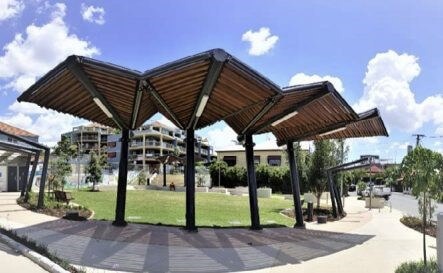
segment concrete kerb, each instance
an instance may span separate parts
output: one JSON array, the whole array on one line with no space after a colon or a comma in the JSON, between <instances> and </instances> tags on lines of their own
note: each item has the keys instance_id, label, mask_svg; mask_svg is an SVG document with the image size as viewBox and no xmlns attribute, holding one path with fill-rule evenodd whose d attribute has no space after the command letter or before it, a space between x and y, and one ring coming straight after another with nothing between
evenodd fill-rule
<instances>
[{"instance_id":1,"label":"concrete kerb","mask_svg":"<svg viewBox=\"0 0 443 273\"><path fill-rule=\"evenodd\" d=\"M60 266L46 257L45 257L40 254L17 242L5 235L1 234L0 235L0 240L7 244L8 245L17 252L21 253L22 254L43 268L50 272L55 273L68 273L70 272L64 269Z\"/></svg>"}]
</instances>

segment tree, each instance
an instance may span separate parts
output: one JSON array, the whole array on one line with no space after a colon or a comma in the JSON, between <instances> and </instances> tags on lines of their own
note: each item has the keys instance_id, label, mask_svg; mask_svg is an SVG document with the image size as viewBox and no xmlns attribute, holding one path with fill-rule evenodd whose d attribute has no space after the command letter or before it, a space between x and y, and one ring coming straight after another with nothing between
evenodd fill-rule
<instances>
[{"instance_id":1,"label":"tree","mask_svg":"<svg viewBox=\"0 0 443 273\"><path fill-rule=\"evenodd\" d=\"M443 157L440 153L434 152L428 149L418 146L404 158L401 165L401 169L404 176L404 180L412 187L412 194L417 198L422 198L421 202L423 207L421 211L422 215L423 249L424 262L426 266L426 241L425 230L427 222L427 208L430 198L437 198L443 189L443 183L441 174L443 170Z\"/></svg>"},{"instance_id":2,"label":"tree","mask_svg":"<svg viewBox=\"0 0 443 273\"><path fill-rule=\"evenodd\" d=\"M213 187L216 181L217 183L218 188L221 184L221 182L225 176L228 168L228 166L226 162L221 160L216 160L218 161L214 161L210 166L209 169L212 182L212 185Z\"/></svg>"},{"instance_id":3,"label":"tree","mask_svg":"<svg viewBox=\"0 0 443 273\"><path fill-rule=\"evenodd\" d=\"M48 188L52 187L53 188L57 189L61 186L62 192L67 182L66 178L72 171L71 165L69 161L75 155L77 150L76 145L70 143L70 140L63 135L61 141L59 141L54 149L50 162L50 166L48 178Z\"/></svg>"},{"instance_id":4,"label":"tree","mask_svg":"<svg viewBox=\"0 0 443 273\"><path fill-rule=\"evenodd\" d=\"M321 207L320 206L320 199L322 194L327 188L327 176L326 172L327 168L337 165L337 161L335 157L335 145L333 141L327 140L321 140L319 141L314 141L315 150L312 156L311 166L309 172L309 188L315 195L317 199L317 208Z\"/></svg>"},{"instance_id":5,"label":"tree","mask_svg":"<svg viewBox=\"0 0 443 273\"><path fill-rule=\"evenodd\" d=\"M102 180L102 175L103 169L106 165L107 163L105 153L101 153L100 156L93 151L90 154L90 159L89 163L87 167L87 171L88 175L87 180L88 181L93 183L92 190L92 191L96 191L95 185Z\"/></svg>"}]
</instances>

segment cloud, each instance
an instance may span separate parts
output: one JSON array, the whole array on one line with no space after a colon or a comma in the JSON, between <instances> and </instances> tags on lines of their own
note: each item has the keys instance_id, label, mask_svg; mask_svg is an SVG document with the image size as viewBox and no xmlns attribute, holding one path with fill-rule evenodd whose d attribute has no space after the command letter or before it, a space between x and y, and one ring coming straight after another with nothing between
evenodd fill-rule
<instances>
[{"instance_id":1,"label":"cloud","mask_svg":"<svg viewBox=\"0 0 443 273\"><path fill-rule=\"evenodd\" d=\"M254 56L259 56L268 53L270 49L272 49L278 41L279 37L275 35L271 35L270 29L266 27L261 27L258 31L254 32L251 30L249 30L242 35L242 41L250 42L250 47L248 53Z\"/></svg>"},{"instance_id":2,"label":"cloud","mask_svg":"<svg viewBox=\"0 0 443 273\"><path fill-rule=\"evenodd\" d=\"M339 93L343 93L344 91L344 87L342 82L340 78L332 76L327 75L325 76L320 76L315 74L313 75L309 75L302 73L298 73L291 77L289 84L291 86L293 85L304 84L312 83L316 82L327 81L331 82Z\"/></svg>"},{"instance_id":3,"label":"cloud","mask_svg":"<svg viewBox=\"0 0 443 273\"><path fill-rule=\"evenodd\" d=\"M224 125L220 128L218 128L208 131L207 136L209 143L214 146L214 150L234 145L236 140L237 140L237 135L233 129L226 125Z\"/></svg>"},{"instance_id":4,"label":"cloud","mask_svg":"<svg viewBox=\"0 0 443 273\"><path fill-rule=\"evenodd\" d=\"M0 22L4 20L10 19L15 17L19 15L23 10L25 6L23 2L19 0L0 0Z\"/></svg>"},{"instance_id":5,"label":"cloud","mask_svg":"<svg viewBox=\"0 0 443 273\"><path fill-rule=\"evenodd\" d=\"M160 114L159 113L160 117L160 118L156 120L158 122L167 126L168 127L177 129L178 127L168 119L164 116Z\"/></svg>"},{"instance_id":6,"label":"cloud","mask_svg":"<svg viewBox=\"0 0 443 273\"><path fill-rule=\"evenodd\" d=\"M400 54L390 49L389 51L377 54L374 58L369 61L366 74L363 82L365 86L363 95L353 107L358 111L363 111L374 107L378 107L388 127L396 128L402 131L411 132L421 128L425 123L430 122L437 127L436 132L443 132L443 96L440 94L431 96L420 102L417 101L410 85L411 81L419 75L421 70L418 62L418 58L412 55L406 54Z\"/></svg>"},{"instance_id":7,"label":"cloud","mask_svg":"<svg viewBox=\"0 0 443 273\"><path fill-rule=\"evenodd\" d=\"M63 19L66 13L66 5L61 3L57 3L52 6L51 18L49 22L41 26L37 26L33 24L29 25L26 29L26 34L20 33L15 35L14 39L3 47L3 55L0 56L0 80L7 82L0 89L12 89L21 92L27 88L41 76L67 57L72 54L91 56L99 54L99 50L88 42L78 37L70 31Z\"/></svg>"},{"instance_id":8,"label":"cloud","mask_svg":"<svg viewBox=\"0 0 443 273\"><path fill-rule=\"evenodd\" d=\"M0 89L12 89L20 92L26 89L37 79L71 54L90 56L98 54L100 50L71 32L63 20L66 13L66 5L62 3L50 4L46 1L39 12L50 10L50 21L42 26L31 25L27 27L25 34L20 33L15 35L14 39L3 47L3 53L0 57L0 79L6 83ZM23 102L14 102L8 108L9 112L0 117L2 121L34 133L40 136L40 141L48 145L54 145L60 138L60 134L72 130L72 127L85 123L86 121L69 115L42 108L34 104Z\"/></svg>"},{"instance_id":9,"label":"cloud","mask_svg":"<svg viewBox=\"0 0 443 273\"><path fill-rule=\"evenodd\" d=\"M105 24L104 14L105 16L105 11L103 7L101 7L87 6L86 4L82 3L81 7L81 11L82 17L85 20L89 22L94 23L101 25Z\"/></svg>"}]
</instances>

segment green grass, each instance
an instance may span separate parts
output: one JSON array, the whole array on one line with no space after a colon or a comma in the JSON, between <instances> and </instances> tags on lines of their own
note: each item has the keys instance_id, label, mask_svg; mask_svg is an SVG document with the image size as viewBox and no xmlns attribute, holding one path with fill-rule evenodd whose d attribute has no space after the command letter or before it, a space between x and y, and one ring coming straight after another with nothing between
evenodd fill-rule
<instances>
[{"instance_id":1,"label":"green grass","mask_svg":"<svg viewBox=\"0 0 443 273\"><path fill-rule=\"evenodd\" d=\"M183 226L185 223L185 192L177 192L144 190L142 191L128 191L126 201L126 221L133 222ZM250 226L249 201L248 197L236 196L231 196L215 193L196 193L196 222L197 226L217 226L221 227L244 226ZM95 192L78 191L72 193L75 199L74 202L89 208L95 212L94 219L114 220L116 197L116 192L111 191ZM272 198L259 198L259 204L260 220L263 226L274 225L293 226L294 221L278 213L283 209L292 207L292 202L289 200L283 200Z\"/></svg>"},{"instance_id":2,"label":"green grass","mask_svg":"<svg viewBox=\"0 0 443 273\"><path fill-rule=\"evenodd\" d=\"M402 264L396 269L395 273L439 273L439 269L436 260L431 258L428 262L426 268L423 261L423 260L415 262L406 262Z\"/></svg>"}]
</instances>

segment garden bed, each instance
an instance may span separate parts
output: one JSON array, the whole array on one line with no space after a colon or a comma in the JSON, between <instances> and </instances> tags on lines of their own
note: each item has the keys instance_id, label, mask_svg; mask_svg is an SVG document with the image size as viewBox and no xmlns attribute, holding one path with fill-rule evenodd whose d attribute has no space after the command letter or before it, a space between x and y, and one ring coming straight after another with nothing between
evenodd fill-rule
<instances>
[{"instance_id":1,"label":"garden bed","mask_svg":"<svg viewBox=\"0 0 443 273\"><path fill-rule=\"evenodd\" d=\"M400 220L400 222L404 224L404 225L417 231L421 233L422 233L422 221L420 218L413 216L403 216ZM431 224L427 223L428 224L425 229L425 230L426 235L433 236L431 237L436 237L437 231L437 227L435 224Z\"/></svg>"},{"instance_id":2,"label":"garden bed","mask_svg":"<svg viewBox=\"0 0 443 273\"><path fill-rule=\"evenodd\" d=\"M68 212L73 210L78 211L80 217L86 219L87 219L92 215L92 211L83 206L77 206L72 204L68 205L65 203L57 202L49 197L45 196L45 207L40 209L37 208L37 195L31 194L28 202L24 202L23 198L21 197L17 199L17 204L27 209L35 212L44 214L60 218L63 218L66 214Z\"/></svg>"},{"instance_id":3,"label":"garden bed","mask_svg":"<svg viewBox=\"0 0 443 273\"><path fill-rule=\"evenodd\" d=\"M311 222L317 222L317 216L327 216L327 221L329 222L336 221L346 216L346 215L340 218L334 218L332 213L332 209L328 208L324 208L320 207L319 209L315 208L314 207L313 217L313 221ZM295 209L286 209L281 212L281 213L288 217L293 218L295 219L294 210ZM302 208L302 210L304 221L307 221L307 209Z\"/></svg>"}]
</instances>

